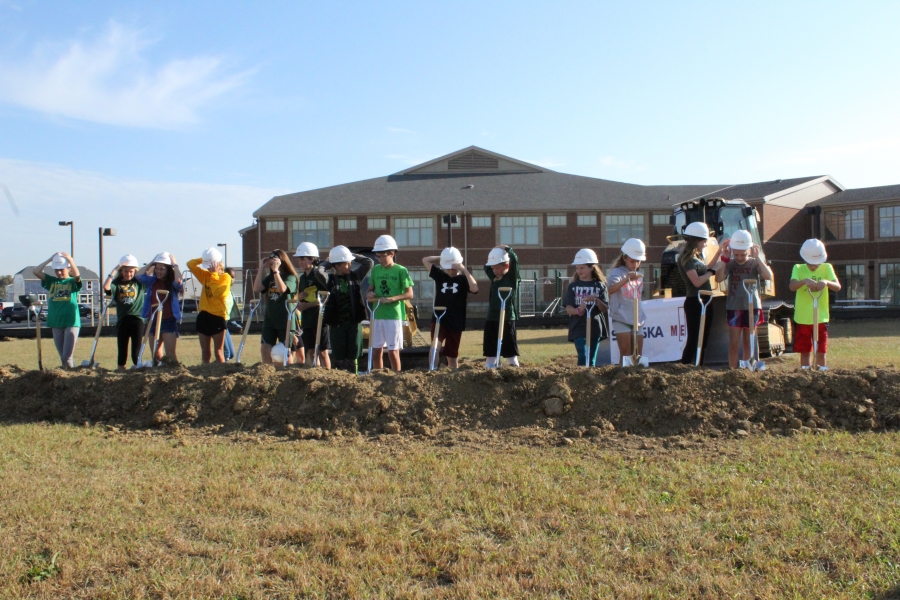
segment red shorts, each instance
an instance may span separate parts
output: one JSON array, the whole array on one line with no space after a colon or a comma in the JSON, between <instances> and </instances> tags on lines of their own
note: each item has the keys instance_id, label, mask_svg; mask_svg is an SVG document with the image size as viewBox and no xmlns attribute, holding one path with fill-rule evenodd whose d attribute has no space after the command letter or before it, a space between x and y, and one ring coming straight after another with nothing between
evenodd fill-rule
<instances>
[{"instance_id":1,"label":"red shorts","mask_svg":"<svg viewBox=\"0 0 900 600\"><path fill-rule=\"evenodd\" d=\"M439 340L443 345L439 352L443 355L449 358L458 358L459 354L459 347L461 342L462 332L451 330L442 326L439 332ZM433 342L435 327L435 322L431 322L431 336Z\"/></svg>"},{"instance_id":2,"label":"red shorts","mask_svg":"<svg viewBox=\"0 0 900 600\"><path fill-rule=\"evenodd\" d=\"M795 324L794 337L794 352L805 353L811 353L813 349L813 326L810 324ZM828 331L828 322L818 324L818 352L824 354L827 352Z\"/></svg>"}]
</instances>

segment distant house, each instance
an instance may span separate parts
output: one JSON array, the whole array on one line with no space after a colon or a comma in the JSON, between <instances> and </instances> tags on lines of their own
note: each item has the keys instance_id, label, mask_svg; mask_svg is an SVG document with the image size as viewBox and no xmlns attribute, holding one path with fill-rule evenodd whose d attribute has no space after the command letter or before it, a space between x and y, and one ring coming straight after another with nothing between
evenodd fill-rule
<instances>
[{"instance_id":1,"label":"distant house","mask_svg":"<svg viewBox=\"0 0 900 600\"><path fill-rule=\"evenodd\" d=\"M15 274L12 289L12 300L17 303L20 295L35 294L42 303L47 301L47 290L42 287L40 280L32 274L36 266L27 266ZM97 273L83 266L79 266L83 287L78 299L78 303L90 304L98 307L101 301L100 288L100 282ZM55 271L47 265L44 270L45 274L55 276Z\"/></svg>"}]
</instances>

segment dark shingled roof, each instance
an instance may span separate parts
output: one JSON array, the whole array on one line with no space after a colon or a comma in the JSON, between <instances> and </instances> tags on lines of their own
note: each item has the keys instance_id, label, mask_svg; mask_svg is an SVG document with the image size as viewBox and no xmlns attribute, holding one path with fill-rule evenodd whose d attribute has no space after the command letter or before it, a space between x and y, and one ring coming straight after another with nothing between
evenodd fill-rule
<instances>
[{"instance_id":1,"label":"dark shingled roof","mask_svg":"<svg viewBox=\"0 0 900 600\"><path fill-rule=\"evenodd\" d=\"M846 203L900 199L900 185L889 185L885 186L849 189L830 195L811 203L811 205L828 205Z\"/></svg>"},{"instance_id":2,"label":"dark shingled roof","mask_svg":"<svg viewBox=\"0 0 900 600\"><path fill-rule=\"evenodd\" d=\"M783 191L813 180L820 178L822 176L811 176L799 178L776 180L772 181L734 185L716 192L712 196L717 197L721 197L727 200L738 199L742 199L746 201L761 199L772 194Z\"/></svg>"},{"instance_id":3,"label":"dark shingled roof","mask_svg":"<svg viewBox=\"0 0 900 600\"><path fill-rule=\"evenodd\" d=\"M720 189L722 185L644 186L548 171L537 173L447 174L394 175L274 197L252 214L256 217L287 216L291 215L380 214L431 212L439 213L450 210L477 212L628 209L670 209L672 205ZM470 184L475 186L471 189L463 189Z\"/></svg>"}]
</instances>

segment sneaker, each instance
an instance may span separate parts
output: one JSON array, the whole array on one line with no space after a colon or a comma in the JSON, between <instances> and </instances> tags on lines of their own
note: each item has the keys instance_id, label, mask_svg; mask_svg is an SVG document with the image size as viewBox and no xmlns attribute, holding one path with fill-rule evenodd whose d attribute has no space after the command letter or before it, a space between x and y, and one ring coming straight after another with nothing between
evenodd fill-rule
<instances>
[{"instance_id":1,"label":"sneaker","mask_svg":"<svg viewBox=\"0 0 900 600\"><path fill-rule=\"evenodd\" d=\"M830 369L826 366L819 366L818 369L820 371L826 371Z\"/></svg>"},{"instance_id":2,"label":"sneaker","mask_svg":"<svg viewBox=\"0 0 900 600\"><path fill-rule=\"evenodd\" d=\"M749 369L750 366L749 361L744 360L740 360L739 363L739 368L742 369Z\"/></svg>"}]
</instances>

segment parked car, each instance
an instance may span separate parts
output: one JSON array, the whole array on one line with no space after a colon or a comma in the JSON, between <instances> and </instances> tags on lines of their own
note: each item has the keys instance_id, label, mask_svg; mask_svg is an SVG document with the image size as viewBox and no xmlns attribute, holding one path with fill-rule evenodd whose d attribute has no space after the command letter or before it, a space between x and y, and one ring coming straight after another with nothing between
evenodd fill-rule
<instances>
[{"instance_id":1,"label":"parked car","mask_svg":"<svg viewBox=\"0 0 900 600\"><path fill-rule=\"evenodd\" d=\"M198 312L198 300L191 298L185 298L183 301L182 313L187 313Z\"/></svg>"},{"instance_id":2,"label":"parked car","mask_svg":"<svg viewBox=\"0 0 900 600\"><path fill-rule=\"evenodd\" d=\"M2 316L0 316L5 323L21 322L28 318L33 322L34 321L34 317L33 313L29 315L29 311L25 306L19 305L7 307L2 310ZM47 313L43 309L40 315L41 321L47 321Z\"/></svg>"},{"instance_id":3,"label":"parked car","mask_svg":"<svg viewBox=\"0 0 900 600\"><path fill-rule=\"evenodd\" d=\"M91 316L92 306L89 304L78 303L79 311L81 317L87 317ZM99 311L94 310L94 318L99 318Z\"/></svg>"}]
</instances>

